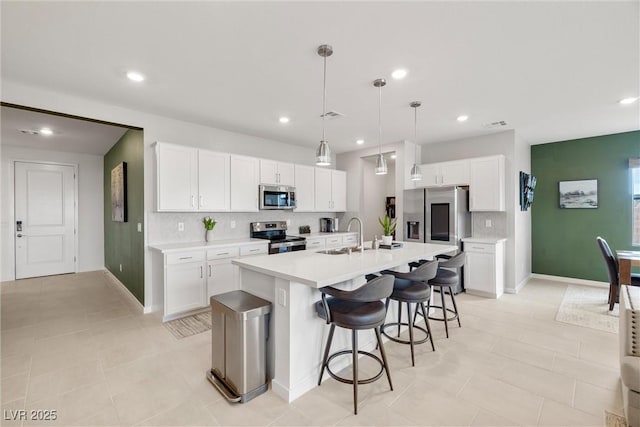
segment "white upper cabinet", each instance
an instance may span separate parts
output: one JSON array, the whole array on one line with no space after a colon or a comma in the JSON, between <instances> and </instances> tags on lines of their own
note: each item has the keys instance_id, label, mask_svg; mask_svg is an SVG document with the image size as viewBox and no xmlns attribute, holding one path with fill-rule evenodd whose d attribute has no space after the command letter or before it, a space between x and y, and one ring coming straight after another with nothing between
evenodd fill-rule
<instances>
[{"instance_id":1,"label":"white upper cabinet","mask_svg":"<svg viewBox=\"0 0 640 427\"><path fill-rule=\"evenodd\" d=\"M470 179L469 186L469 207L470 211L505 211L505 157L502 155L470 159L469 162Z\"/></svg>"},{"instance_id":2,"label":"white upper cabinet","mask_svg":"<svg viewBox=\"0 0 640 427\"><path fill-rule=\"evenodd\" d=\"M437 163L433 163L420 165L422 173L422 180L416 182L416 187L433 187L453 185L469 185L469 160L459 160L453 161Z\"/></svg>"},{"instance_id":3,"label":"white upper cabinet","mask_svg":"<svg viewBox=\"0 0 640 427\"><path fill-rule=\"evenodd\" d=\"M272 160L260 159L260 184L285 185L290 186L294 186L295 182L294 175L294 165L290 163L285 163L277 162Z\"/></svg>"},{"instance_id":4,"label":"white upper cabinet","mask_svg":"<svg viewBox=\"0 0 640 427\"><path fill-rule=\"evenodd\" d=\"M157 143L156 147L157 157L157 211L207 211L211 212L222 211L228 211L230 207L230 196L229 187L230 171L229 154L196 149L196 148L164 143Z\"/></svg>"},{"instance_id":5,"label":"white upper cabinet","mask_svg":"<svg viewBox=\"0 0 640 427\"><path fill-rule=\"evenodd\" d=\"M230 155L231 175L230 181L231 197L231 211L242 212L258 212L258 207L259 190L260 166L259 159L250 157L234 155Z\"/></svg>"},{"instance_id":6,"label":"white upper cabinet","mask_svg":"<svg viewBox=\"0 0 640 427\"><path fill-rule=\"evenodd\" d=\"M314 196L315 186L314 167L309 166L295 165L295 183L296 190L295 194L296 198L296 207L295 212L314 212L315 200Z\"/></svg>"},{"instance_id":7,"label":"white upper cabinet","mask_svg":"<svg viewBox=\"0 0 640 427\"><path fill-rule=\"evenodd\" d=\"M346 187L346 172L338 170L332 170L332 194L333 206L332 210L338 212L342 212L346 211L347 202Z\"/></svg>"},{"instance_id":8,"label":"white upper cabinet","mask_svg":"<svg viewBox=\"0 0 640 427\"><path fill-rule=\"evenodd\" d=\"M337 170L329 169L315 168L315 210L319 212L341 212L346 211L346 172Z\"/></svg>"},{"instance_id":9,"label":"white upper cabinet","mask_svg":"<svg viewBox=\"0 0 640 427\"><path fill-rule=\"evenodd\" d=\"M200 211L228 211L230 208L230 155L226 153L221 153L204 150L198 150L198 186L199 190L198 205Z\"/></svg>"},{"instance_id":10,"label":"white upper cabinet","mask_svg":"<svg viewBox=\"0 0 640 427\"><path fill-rule=\"evenodd\" d=\"M197 211L198 181L198 152L195 148L164 143L156 143L157 165L157 211Z\"/></svg>"}]
</instances>

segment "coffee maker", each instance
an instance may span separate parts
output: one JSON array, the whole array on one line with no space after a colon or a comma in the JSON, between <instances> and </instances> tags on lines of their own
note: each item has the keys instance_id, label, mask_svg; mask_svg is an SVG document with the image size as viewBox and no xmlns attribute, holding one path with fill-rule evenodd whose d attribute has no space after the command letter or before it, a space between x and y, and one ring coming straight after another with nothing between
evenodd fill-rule
<instances>
[{"instance_id":1,"label":"coffee maker","mask_svg":"<svg viewBox=\"0 0 640 427\"><path fill-rule=\"evenodd\" d=\"M320 232L337 232L338 230L338 218L320 218Z\"/></svg>"}]
</instances>

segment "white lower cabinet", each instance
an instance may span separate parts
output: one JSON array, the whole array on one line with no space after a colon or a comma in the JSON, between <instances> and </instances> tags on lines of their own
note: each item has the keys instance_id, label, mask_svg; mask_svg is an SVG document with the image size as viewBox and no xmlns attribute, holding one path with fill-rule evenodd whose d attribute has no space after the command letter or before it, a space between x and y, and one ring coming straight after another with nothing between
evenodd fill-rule
<instances>
[{"instance_id":1,"label":"white lower cabinet","mask_svg":"<svg viewBox=\"0 0 640 427\"><path fill-rule=\"evenodd\" d=\"M206 297L205 286L206 280L203 263L204 257L204 251L193 251L181 253L171 254L166 256L166 274L165 285L164 316L170 316L182 312L202 307L206 304Z\"/></svg>"},{"instance_id":2,"label":"white lower cabinet","mask_svg":"<svg viewBox=\"0 0 640 427\"><path fill-rule=\"evenodd\" d=\"M471 238L467 239L463 239L463 249L466 254L466 262L464 266L464 285L467 293L480 296L494 298L498 298L503 294L504 290L505 245L506 239L482 239Z\"/></svg>"},{"instance_id":3,"label":"white lower cabinet","mask_svg":"<svg viewBox=\"0 0 640 427\"><path fill-rule=\"evenodd\" d=\"M337 235L335 236L331 236L326 238L326 242L325 247L328 248L335 248L342 247L343 245L343 236L341 235Z\"/></svg>"},{"instance_id":4,"label":"white lower cabinet","mask_svg":"<svg viewBox=\"0 0 640 427\"><path fill-rule=\"evenodd\" d=\"M239 289L237 267L231 263L233 259L246 256L263 255L268 253L268 242L256 244L249 244L238 246L221 246L212 248L174 252L164 254L164 321L169 320L192 310L208 307L211 296Z\"/></svg>"},{"instance_id":5,"label":"white lower cabinet","mask_svg":"<svg viewBox=\"0 0 640 427\"><path fill-rule=\"evenodd\" d=\"M342 239L342 241L343 245L348 246L357 246L359 243L358 239L358 235L357 233L353 233L351 234L345 234Z\"/></svg>"}]
</instances>

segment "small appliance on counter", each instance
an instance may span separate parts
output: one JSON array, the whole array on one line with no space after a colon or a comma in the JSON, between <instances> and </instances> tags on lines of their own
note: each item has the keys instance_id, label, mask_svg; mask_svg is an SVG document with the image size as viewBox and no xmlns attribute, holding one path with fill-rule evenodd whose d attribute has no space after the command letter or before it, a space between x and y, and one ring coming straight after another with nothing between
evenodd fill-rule
<instances>
[{"instance_id":1,"label":"small appliance on counter","mask_svg":"<svg viewBox=\"0 0 640 427\"><path fill-rule=\"evenodd\" d=\"M270 240L268 254L274 254L302 250L306 250L306 240L304 237L294 236L288 236L286 233L287 229L287 225L286 221L276 221L272 222L258 222L250 223L250 238L266 239Z\"/></svg>"},{"instance_id":2,"label":"small appliance on counter","mask_svg":"<svg viewBox=\"0 0 640 427\"><path fill-rule=\"evenodd\" d=\"M310 226L308 225L302 225L304 226L299 226L299 233L302 234L309 234L311 233Z\"/></svg>"},{"instance_id":3,"label":"small appliance on counter","mask_svg":"<svg viewBox=\"0 0 640 427\"><path fill-rule=\"evenodd\" d=\"M320 218L320 232L338 232L339 222L338 218Z\"/></svg>"}]
</instances>

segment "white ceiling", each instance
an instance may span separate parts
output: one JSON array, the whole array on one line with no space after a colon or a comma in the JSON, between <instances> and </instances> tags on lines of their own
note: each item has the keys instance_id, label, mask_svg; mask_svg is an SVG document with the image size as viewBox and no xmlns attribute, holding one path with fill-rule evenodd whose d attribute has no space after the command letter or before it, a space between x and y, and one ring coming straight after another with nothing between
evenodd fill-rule
<instances>
[{"instance_id":1,"label":"white ceiling","mask_svg":"<svg viewBox=\"0 0 640 427\"><path fill-rule=\"evenodd\" d=\"M1 119L1 135L2 144L48 150L100 155L106 154L109 150L122 136L128 128L114 126L66 117L21 109L2 106L0 111ZM38 131L42 128L49 128L55 132L51 135L22 133L21 130Z\"/></svg>"},{"instance_id":2,"label":"white ceiling","mask_svg":"<svg viewBox=\"0 0 640 427\"><path fill-rule=\"evenodd\" d=\"M381 77L389 79L383 91L383 144L413 138L413 112L408 102L420 99L424 104L418 111L418 142L422 144L491 133L484 124L502 119L526 141L533 144L640 129L639 105L619 106L618 99L640 95L639 2L586 1L526 2L54 2L1 2L2 80L32 85L179 119L315 148L321 136L322 86L322 58L316 54L318 44L332 44L335 53L328 60L327 107L347 116L327 122L327 137L334 152L362 149L353 142L360 137L366 140L365 147L377 144L378 93L371 81ZM123 76L128 69L137 69L149 77L144 83L136 85ZM410 72L403 81L391 80L390 73L400 66ZM462 113L471 116L466 123L457 123L456 117ZM287 126L277 122L280 115L292 117Z\"/></svg>"}]
</instances>

